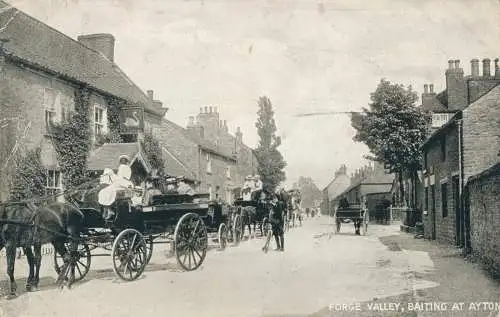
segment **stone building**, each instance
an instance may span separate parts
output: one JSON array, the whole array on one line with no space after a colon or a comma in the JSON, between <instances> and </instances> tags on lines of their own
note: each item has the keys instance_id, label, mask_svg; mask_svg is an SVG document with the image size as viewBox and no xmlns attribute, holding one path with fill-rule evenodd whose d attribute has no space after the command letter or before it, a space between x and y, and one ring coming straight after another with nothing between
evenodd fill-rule
<instances>
[{"instance_id":1,"label":"stone building","mask_svg":"<svg viewBox=\"0 0 500 317\"><path fill-rule=\"evenodd\" d=\"M75 109L75 97L84 91L88 93L90 103L89 116L91 120L92 140L96 141L98 135L104 135L110 131L110 109L116 105L117 109L112 109L123 117L124 111L138 112L141 121L141 114L148 116L163 117L166 111L159 102L155 102L132 82L114 61L115 47L114 37L109 34L96 34L80 36L75 40L67 36L4 2L0 0L0 24L2 28L0 32L0 101L2 105L0 143L1 159L5 164L0 171L3 180L7 179L11 154L26 149L41 148L42 163L47 169L47 188L51 190L62 190L61 174L52 138L48 128L50 124L64 121ZM7 199L9 189L6 181L1 181L0 200ZM128 135L130 142L137 140L139 129Z\"/></svg>"},{"instance_id":2,"label":"stone building","mask_svg":"<svg viewBox=\"0 0 500 317\"><path fill-rule=\"evenodd\" d=\"M431 134L423 146L424 157L423 186L419 199L423 200L424 210L423 220L425 237L451 244L455 244L462 247L467 247L470 243L467 238L474 229L469 224L475 216L464 209L463 190L469 178L485 170L498 163L500 148L500 69L496 58L494 76L490 71L490 59L483 59L483 75L479 75L478 60L474 59L471 63L471 75L464 77L458 61L450 61L449 68L446 72L447 89L446 94L447 98L446 107L456 111L448 122Z\"/></svg>"},{"instance_id":3,"label":"stone building","mask_svg":"<svg viewBox=\"0 0 500 317\"><path fill-rule=\"evenodd\" d=\"M323 189L323 199L321 203L321 210L323 214L330 214L336 209L336 205L331 204L334 199L346 189L350 186L350 179L347 173L347 168L344 163L335 173L334 177L330 183Z\"/></svg>"}]
</instances>

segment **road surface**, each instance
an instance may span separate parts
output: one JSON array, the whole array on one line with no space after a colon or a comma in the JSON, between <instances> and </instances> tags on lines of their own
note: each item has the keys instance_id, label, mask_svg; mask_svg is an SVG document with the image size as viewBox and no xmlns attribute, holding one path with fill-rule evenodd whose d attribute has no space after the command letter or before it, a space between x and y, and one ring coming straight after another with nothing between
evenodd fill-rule
<instances>
[{"instance_id":1,"label":"road surface","mask_svg":"<svg viewBox=\"0 0 500 317\"><path fill-rule=\"evenodd\" d=\"M18 298L8 301L0 298L0 305L3 316L13 317L30 316L98 317L123 316L200 316L334 316L338 315L355 316L427 316L425 311L415 312L402 311L410 301L453 301L454 297L437 299L432 293L426 297L424 290L439 289L440 282L425 277L441 275L428 251L403 249L389 238L407 234L400 233L397 225L388 226L370 225L367 236L355 236L352 223L345 225L339 234L333 234L331 220L326 217L305 220L303 227L294 228L286 235L285 252L270 251L267 255L260 250L264 240L259 238L242 242L239 246L220 251L215 249L209 251L204 263L196 272L181 272L172 258L167 257L167 246L155 249L151 262L141 279L131 282L122 282L115 277L111 267L111 259L106 257L94 258L89 276L70 290L59 290L53 286L55 275L52 268L52 257L48 256L43 259L41 290L33 293L21 293ZM16 274L19 278L19 288L24 285L24 276L27 269L24 258L17 261ZM5 291L5 258L1 257L0 262L2 277L0 284ZM384 298L392 299L383 307L372 306ZM391 311L390 303L394 306L399 303L399 312ZM484 278L485 283L495 291L499 289ZM452 316L449 311L442 316Z\"/></svg>"}]
</instances>

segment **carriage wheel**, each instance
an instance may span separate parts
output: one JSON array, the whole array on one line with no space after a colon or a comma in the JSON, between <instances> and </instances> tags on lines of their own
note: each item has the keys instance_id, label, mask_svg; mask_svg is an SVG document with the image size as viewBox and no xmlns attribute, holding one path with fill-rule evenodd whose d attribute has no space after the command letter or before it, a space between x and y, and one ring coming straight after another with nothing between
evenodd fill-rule
<instances>
[{"instance_id":1,"label":"carriage wheel","mask_svg":"<svg viewBox=\"0 0 500 317\"><path fill-rule=\"evenodd\" d=\"M146 249L147 253L146 258L146 264L149 264L150 261L153 253L153 238L154 237L150 236L145 239L146 245Z\"/></svg>"},{"instance_id":2,"label":"carriage wheel","mask_svg":"<svg viewBox=\"0 0 500 317\"><path fill-rule=\"evenodd\" d=\"M236 245L237 244L242 240L243 236L243 226L242 219L240 215L236 215L233 222L233 241Z\"/></svg>"},{"instance_id":3,"label":"carriage wheel","mask_svg":"<svg viewBox=\"0 0 500 317\"><path fill-rule=\"evenodd\" d=\"M221 223L218 230L218 240L220 249L223 250L225 249L227 244L228 238L228 232L227 227L225 223Z\"/></svg>"},{"instance_id":4,"label":"carriage wheel","mask_svg":"<svg viewBox=\"0 0 500 317\"><path fill-rule=\"evenodd\" d=\"M143 272L147 263L148 251L146 242L142 234L138 231L134 229L125 229L115 239L113 243L112 249L113 271L123 280L128 281L132 281L138 278Z\"/></svg>"},{"instance_id":5,"label":"carriage wheel","mask_svg":"<svg viewBox=\"0 0 500 317\"><path fill-rule=\"evenodd\" d=\"M70 252L71 242L66 242L65 247L66 251L70 253L69 264L69 268L67 268L65 274L65 278L69 278L68 276L71 271L70 270L74 271L74 281L76 282L82 280L86 276L90 269L91 261L91 254L89 246L85 243L78 243L76 251ZM59 276L64 265L64 261L62 255L54 250L54 269Z\"/></svg>"},{"instance_id":6,"label":"carriage wheel","mask_svg":"<svg viewBox=\"0 0 500 317\"><path fill-rule=\"evenodd\" d=\"M197 214L189 213L181 217L176 226L174 234L174 248L177 260L180 266L187 271L191 271L197 269L203 262L206 255L208 243L208 237L206 228L202 219Z\"/></svg>"}]
</instances>

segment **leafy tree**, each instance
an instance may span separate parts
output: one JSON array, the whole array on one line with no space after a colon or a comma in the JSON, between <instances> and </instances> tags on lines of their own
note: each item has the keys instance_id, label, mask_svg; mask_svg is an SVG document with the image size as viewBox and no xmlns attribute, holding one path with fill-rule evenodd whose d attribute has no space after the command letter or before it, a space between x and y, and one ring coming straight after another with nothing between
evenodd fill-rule
<instances>
[{"instance_id":1,"label":"leafy tree","mask_svg":"<svg viewBox=\"0 0 500 317\"><path fill-rule=\"evenodd\" d=\"M259 163L258 168L258 172L261 177L265 191L266 190L274 191L278 184L285 180L285 172L282 170L286 167L286 163L278 148L281 144L281 138L275 134L277 130L271 102L269 98L265 96L259 98L258 104L259 108L257 113L258 117L256 124L257 131L260 139L258 146L255 152L256 157Z\"/></svg>"},{"instance_id":2,"label":"leafy tree","mask_svg":"<svg viewBox=\"0 0 500 317\"><path fill-rule=\"evenodd\" d=\"M393 84L383 78L371 96L371 102L368 109L364 108L362 113L352 116L351 122L356 131L353 141L366 143L372 155L366 158L383 163L390 172L399 174L400 195L404 198L403 173L408 171L415 182L422 157L420 147L426 138L431 118L430 114L415 106L419 96L410 87L406 88L398 84Z\"/></svg>"}]
</instances>

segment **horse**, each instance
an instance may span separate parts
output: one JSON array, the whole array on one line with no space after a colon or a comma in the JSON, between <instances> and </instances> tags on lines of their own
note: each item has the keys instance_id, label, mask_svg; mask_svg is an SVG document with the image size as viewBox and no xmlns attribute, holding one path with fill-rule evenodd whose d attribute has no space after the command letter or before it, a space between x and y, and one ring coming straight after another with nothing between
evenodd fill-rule
<instances>
[{"instance_id":1,"label":"horse","mask_svg":"<svg viewBox=\"0 0 500 317\"><path fill-rule=\"evenodd\" d=\"M56 251L63 256L64 264L55 283L64 288L64 281L69 288L74 281L74 268L69 270L72 252L76 251L80 232L82 230L84 217L81 211L72 204L64 202L53 202L40 206L32 202L8 202L0 204L0 251L5 247L7 259L7 271L9 279L9 291L8 298L16 298L17 287L14 276L16 249L21 246L26 254L29 267L29 275L26 282L26 291L36 291L39 286L39 275L41 263L41 245L51 243ZM67 250L65 244L69 240L71 250ZM69 272L69 279L66 278Z\"/></svg>"},{"instance_id":2,"label":"horse","mask_svg":"<svg viewBox=\"0 0 500 317\"><path fill-rule=\"evenodd\" d=\"M262 219L266 214L267 206L266 199L267 195L264 190L260 190L252 193L251 201L257 202L256 206L247 206L241 208L241 213L243 228L246 226L248 227L250 238L255 237L256 233L257 222ZM263 223L260 227L261 235L265 234L264 233ZM253 237L252 232L251 226L253 223Z\"/></svg>"}]
</instances>

